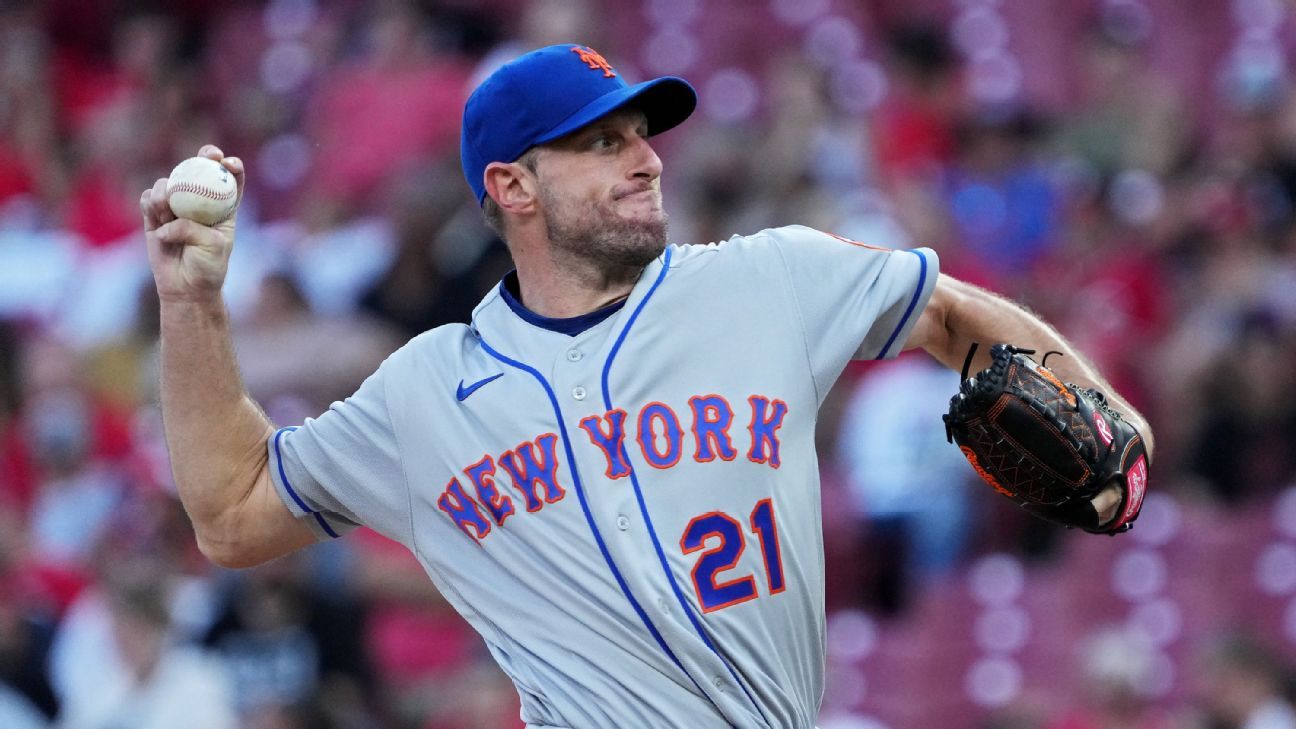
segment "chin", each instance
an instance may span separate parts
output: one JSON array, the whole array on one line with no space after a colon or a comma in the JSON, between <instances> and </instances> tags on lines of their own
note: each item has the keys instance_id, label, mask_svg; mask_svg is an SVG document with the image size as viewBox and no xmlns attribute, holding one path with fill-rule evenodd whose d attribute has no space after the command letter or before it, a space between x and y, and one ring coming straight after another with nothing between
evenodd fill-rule
<instances>
[{"instance_id":1,"label":"chin","mask_svg":"<svg viewBox=\"0 0 1296 729\"><path fill-rule=\"evenodd\" d=\"M640 269L661 254L666 245L668 217L655 196L644 196L640 201L626 200L596 203L585 208L572 209L559 205L551 205L553 212L546 220L548 236L555 246L578 256L618 270Z\"/></svg>"}]
</instances>

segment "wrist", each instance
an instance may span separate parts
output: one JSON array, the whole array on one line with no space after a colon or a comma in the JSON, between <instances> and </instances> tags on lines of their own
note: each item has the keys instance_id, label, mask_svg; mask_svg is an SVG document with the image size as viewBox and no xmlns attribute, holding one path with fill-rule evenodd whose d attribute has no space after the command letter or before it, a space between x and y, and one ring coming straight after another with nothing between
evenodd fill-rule
<instances>
[{"instance_id":1,"label":"wrist","mask_svg":"<svg viewBox=\"0 0 1296 729\"><path fill-rule=\"evenodd\" d=\"M191 323L197 320L227 319L225 304L222 295L218 292L211 295L159 295L160 310L163 322L172 321L179 323Z\"/></svg>"},{"instance_id":2,"label":"wrist","mask_svg":"<svg viewBox=\"0 0 1296 729\"><path fill-rule=\"evenodd\" d=\"M160 303L165 306L223 307L222 289L218 287L213 287L209 289L199 290L193 289L189 290L165 290L163 286L158 286L158 295ZM169 289L174 287L164 287Z\"/></svg>"},{"instance_id":3,"label":"wrist","mask_svg":"<svg viewBox=\"0 0 1296 729\"><path fill-rule=\"evenodd\" d=\"M1092 503L1098 514L1099 528L1107 526L1113 522L1118 515L1119 508L1123 501L1123 491L1119 485L1111 484L1106 487L1093 499Z\"/></svg>"}]
</instances>

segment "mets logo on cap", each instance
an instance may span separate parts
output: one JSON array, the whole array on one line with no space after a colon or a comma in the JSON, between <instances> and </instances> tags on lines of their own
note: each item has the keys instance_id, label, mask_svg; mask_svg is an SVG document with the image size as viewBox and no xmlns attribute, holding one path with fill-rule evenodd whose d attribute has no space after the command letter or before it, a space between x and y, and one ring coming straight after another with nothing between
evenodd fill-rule
<instances>
[{"instance_id":1,"label":"mets logo on cap","mask_svg":"<svg viewBox=\"0 0 1296 729\"><path fill-rule=\"evenodd\" d=\"M570 50L578 56L581 62L587 63L591 70L602 70L605 77L611 78L617 75L609 63L601 54L587 46L573 46Z\"/></svg>"}]
</instances>

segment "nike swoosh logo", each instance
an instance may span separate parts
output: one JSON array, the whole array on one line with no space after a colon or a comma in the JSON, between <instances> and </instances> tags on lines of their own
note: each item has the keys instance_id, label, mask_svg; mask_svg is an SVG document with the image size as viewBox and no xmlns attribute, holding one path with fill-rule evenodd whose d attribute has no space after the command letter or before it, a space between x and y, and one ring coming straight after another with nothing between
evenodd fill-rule
<instances>
[{"instance_id":1,"label":"nike swoosh logo","mask_svg":"<svg viewBox=\"0 0 1296 729\"><path fill-rule=\"evenodd\" d=\"M457 397L459 401L464 401L477 390L483 386L503 376L503 372L498 374L485 378L465 387L464 383L461 379L457 389Z\"/></svg>"}]
</instances>

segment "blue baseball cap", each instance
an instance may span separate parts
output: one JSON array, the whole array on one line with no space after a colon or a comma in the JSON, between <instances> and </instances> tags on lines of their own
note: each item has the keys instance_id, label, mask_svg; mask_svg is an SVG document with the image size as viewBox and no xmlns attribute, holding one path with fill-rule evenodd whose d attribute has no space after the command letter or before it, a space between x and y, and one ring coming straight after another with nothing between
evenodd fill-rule
<instances>
[{"instance_id":1,"label":"blue baseball cap","mask_svg":"<svg viewBox=\"0 0 1296 729\"><path fill-rule=\"evenodd\" d=\"M461 135L461 162L466 179L481 204L485 199L484 171L490 162L514 162L533 146L560 138L620 108L631 106L646 113L649 136L665 131L684 121L696 107L697 95L691 84L677 77L663 77L630 86L600 54L584 45L560 44L529 52L500 67L478 86L465 105Z\"/></svg>"}]
</instances>

